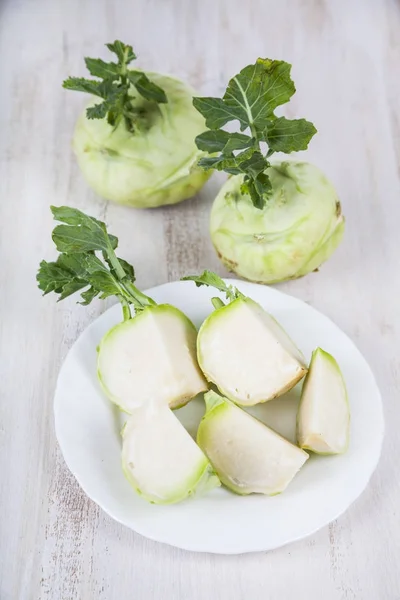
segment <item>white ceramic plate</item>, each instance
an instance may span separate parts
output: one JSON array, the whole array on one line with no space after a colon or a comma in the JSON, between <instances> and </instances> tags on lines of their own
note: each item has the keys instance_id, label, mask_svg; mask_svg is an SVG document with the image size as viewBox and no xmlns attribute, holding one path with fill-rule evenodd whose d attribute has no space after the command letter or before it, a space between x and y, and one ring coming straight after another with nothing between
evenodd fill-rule
<instances>
[{"instance_id":1,"label":"white ceramic plate","mask_svg":"<svg viewBox=\"0 0 400 600\"><path fill-rule=\"evenodd\" d=\"M135 494L123 475L120 462L122 414L104 396L98 384L96 372L96 347L107 330L121 320L122 313L119 305L113 306L86 329L71 349L60 371L55 396L55 413L56 433L66 463L86 493L113 518L148 538L188 550L230 554L273 549L311 534L342 514L365 488L379 458L384 427L380 394L369 366L351 340L330 320L305 303L272 288L230 279L244 294L253 298L277 318L309 360L313 348L320 346L335 356L343 372L346 381L351 409L351 443L344 456L322 457L313 455L282 495L271 497L259 495L237 496L223 488L214 490L206 496L170 506L151 505ZM184 311L198 327L212 309L210 299L217 292L204 287L198 288L191 282L174 282L145 291L158 302L173 304ZM294 442L296 412L300 386L284 397L253 408L250 412ZM203 412L203 400L198 398L176 413L193 436Z\"/></svg>"}]
</instances>

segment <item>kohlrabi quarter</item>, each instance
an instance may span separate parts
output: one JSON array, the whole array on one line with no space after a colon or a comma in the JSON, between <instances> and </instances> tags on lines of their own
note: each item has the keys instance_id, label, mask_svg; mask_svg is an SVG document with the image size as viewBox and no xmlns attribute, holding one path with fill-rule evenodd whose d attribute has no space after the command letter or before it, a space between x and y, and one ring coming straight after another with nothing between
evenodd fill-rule
<instances>
[{"instance_id":1,"label":"kohlrabi quarter","mask_svg":"<svg viewBox=\"0 0 400 600\"><path fill-rule=\"evenodd\" d=\"M197 353L199 364L208 381L214 383L223 394L236 403L246 407L270 400L281 395L292 388L307 372L303 356L288 335L275 319L253 300L245 296L237 289L228 285L214 273L206 271L201 275L185 277L184 280L192 280L198 285L210 285L226 294L228 304L224 304L220 298L213 298L215 310L206 318L199 331L197 341Z\"/></svg>"},{"instance_id":2,"label":"kohlrabi quarter","mask_svg":"<svg viewBox=\"0 0 400 600\"><path fill-rule=\"evenodd\" d=\"M123 429L122 463L124 474L135 490L147 500L157 504L169 504L179 502L190 496L202 494L220 485L219 480L205 455L167 406L159 406L157 401L155 406L147 405L135 410Z\"/></svg>"},{"instance_id":3,"label":"kohlrabi quarter","mask_svg":"<svg viewBox=\"0 0 400 600\"><path fill-rule=\"evenodd\" d=\"M193 90L183 82L173 77L131 69L127 66L136 58L131 46L116 41L106 47L117 56L117 62L106 63L100 59L85 58L86 65L91 75L98 79L89 79L70 77L63 84L64 88L89 93L93 97L87 108L78 119L73 139L73 146L79 165L86 180L98 195L118 203L140 208L144 208L176 203L195 195L210 176L196 164L203 153L197 149L194 139L205 127L204 119L192 106Z\"/></svg>"},{"instance_id":4,"label":"kohlrabi quarter","mask_svg":"<svg viewBox=\"0 0 400 600\"><path fill-rule=\"evenodd\" d=\"M197 438L197 442L209 459L223 484L237 494L259 493L269 495L273 495L283 492L308 458L308 454L285 439L239 407L214 392L205 393L206 412L199 426Z\"/></svg>"},{"instance_id":5,"label":"kohlrabi quarter","mask_svg":"<svg viewBox=\"0 0 400 600\"><path fill-rule=\"evenodd\" d=\"M99 379L108 398L126 412L131 413L135 408L151 401L174 408L184 405L200 392L207 389L207 384L199 368L196 357L196 342L197 332L194 326L182 312L173 306L166 304L157 305L155 301L144 294L134 285L135 277L133 267L122 259L118 258L115 252L118 242L116 237L108 234L104 223L86 215L80 211L69 207L52 207L54 218L63 223L54 228L52 238L60 254L56 262L42 261L37 277L39 287L44 293L55 292L61 300L80 290L83 304L88 304L97 296L102 299L115 295L122 304L124 320L107 332L99 344L97 365ZM130 305L134 306L135 316L131 315Z\"/></svg>"},{"instance_id":6,"label":"kohlrabi quarter","mask_svg":"<svg viewBox=\"0 0 400 600\"><path fill-rule=\"evenodd\" d=\"M339 454L345 452L348 446L350 423L350 411L344 379L339 366L333 356L318 347L313 353L308 373L304 383L298 411L297 424L297 437L300 447L319 454Z\"/></svg>"},{"instance_id":7,"label":"kohlrabi quarter","mask_svg":"<svg viewBox=\"0 0 400 600\"><path fill-rule=\"evenodd\" d=\"M223 98L194 98L194 105L205 118L209 130L196 137L197 148L212 155L199 160L199 164L207 170L216 169L232 175L216 197L211 213L210 228L211 238L220 259L228 269L249 280L267 284L302 276L316 269L330 256L340 243L344 230L344 221L339 200L333 186L318 168L306 162L269 161L274 153L288 154L306 149L316 130L313 124L303 119L288 119L274 115L275 108L288 102L296 90L290 75L291 65L283 61L258 59L256 63L248 66L230 80ZM230 121L239 122L240 132L231 133L220 128Z\"/></svg>"}]
</instances>

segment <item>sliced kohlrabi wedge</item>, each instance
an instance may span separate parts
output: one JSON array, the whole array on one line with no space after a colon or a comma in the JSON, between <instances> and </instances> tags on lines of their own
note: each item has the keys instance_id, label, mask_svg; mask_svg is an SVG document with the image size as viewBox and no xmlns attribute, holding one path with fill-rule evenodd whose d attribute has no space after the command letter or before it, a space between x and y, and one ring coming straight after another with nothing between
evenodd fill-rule
<instances>
[{"instance_id":1,"label":"sliced kohlrabi wedge","mask_svg":"<svg viewBox=\"0 0 400 600\"><path fill-rule=\"evenodd\" d=\"M348 446L350 422L350 411L345 384L341 371L335 359L331 355L318 347L313 353L308 373L304 383L299 408L297 422L297 437L299 445L303 448L321 454L339 454L345 452Z\"/></svg>"},{"instance_id":2,"label":"sliced kohlrabi wedge","mask_svg":"<svg viewBox=\"0 0 400 600\"><path fill-rule=\"evenodd\" d=\"M245 411L214 392L210 391L205 394L206 412L199 426L197 438L197 442L209 459L222 483L237 494L261 493L268 495L276 495L284 490L308 458L308 454L282 437Z\"/></svg>"},{"instance_id":3,"label":"sliced kohlrabi wedge","mask_svg":"<svg viewBox=\"0 0 400 600\"><path fill-rule=\"evenodd\" d=\"M130 413L137 407L155 398L161 404L166 404L173 408L182 406L199 393L207 389L207 385L198 365L196 355L196 329L189 319L178 309L170 305L150 305L134 317L115 326L102 339L98 349L98 376L107 396L123 410Z\"/></svg>"},{"instance_id":4,"label":"sliced kohlrabi wedge","mask_svg":"<svg viewBox=\"0 0 400 600\"><path fill-rule=\"evenodd\" d=\"M127 422L122 432L123 438L122 461L123 470L128 480L137 492L150 502L160 504L167 504L179 502L192 495L204 493L220 485L219 480L205 455L168 407L150 402L140 408L135 410Z\"/></svg>"},{"instance_id":5,"label":"sliced kohlrabi wedge","mask_svg":"<svg viewBox=\"0 0 400 600\"><path fill-rule=\"evenodd\" d=\"M284 393L293 387L307 372L303 356L286 333L273 317L263 310L261 306L249 298L239 297L227 305L217 309L206 319L199 331L197 346L199 363L207 379L215 384L223 394L238 404L248 406L267 401Z\"/></svg>"}]
</instances>

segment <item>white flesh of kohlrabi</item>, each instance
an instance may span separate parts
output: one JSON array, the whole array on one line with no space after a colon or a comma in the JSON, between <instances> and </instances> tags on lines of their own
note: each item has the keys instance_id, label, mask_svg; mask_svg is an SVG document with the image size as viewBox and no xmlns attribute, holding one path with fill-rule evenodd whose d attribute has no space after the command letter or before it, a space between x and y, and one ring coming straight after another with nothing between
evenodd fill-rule
<instances>
[{"instance_id":1,"label":"white flesh of kohlrabi","mask_svg":"<svg viewBox=\"0 0 400 600\"><path fill-rule=\"evenodd\" d=\"M137 407L155 398L162 405L169 405L172 409L182 406L199 393L207 389L207 385L197 363L196 354L196 342L197 332L194 326L182 312L170 305L158 305L146 308L136 316L115 326L103 338L98 349L98 376L107 396L123 410L130 413Z\"/></svg>"},{"instance_id":2,"label":"white flesh of kohlrabi","mask_svg":"<svg viewBox=\"0 0 400 600\"><path fill-rule=\"evenodd\" d=\"M205 396L207 409L198 429L197 442L209 459L223 484L238 494L260 493L270 495L278 494L284 490L308 458L308 454L282 437L240 408L211 390Z\"/></svg>"},{"instance_id":3,"label":"white flesh of kohlrabi","mask_svg":"<svg viewBox=\"0 0 400 600\"><path fill-rule=\"evenodd\" d=\"M349 439L350 411L344 379L336 360L328 353L319 348L313 353L309 372L304 383L298 414L298 442L301 447L320 454L338 454L346 451Z\"/></svg>"},{"instance_id":4,"label":"white flesh of kohlrabi","mask_svg":"<svg viewBox=\"0 0 400 600\"><path fill-rule=\"evenodd\" d=\"M256 303L248 298L239 298L230 304L215 311L206 320L200 329L198 337L198 355L199 363L208 380L216 384L222 393L235 402L241 405L252 405L269 400L282 394L292 388L306 373L303 356L286 333L272 316L267 313Z\"/></svg>"},{"instance_id":5,"label":"white flesh of kohlrabi","mask_svg":"<svg viewBox=\"0 0 400 600\"><path fill-rule=\"evenodd\" d=\"M149 501L158 504L166 504L178 502L194 494L200 494L220 485L219 480L205 455L167 406L154 405L150 403L134 411L127 422L123 430L122 464L125 475L136 491Z\"/></svg>"}]
</instances>

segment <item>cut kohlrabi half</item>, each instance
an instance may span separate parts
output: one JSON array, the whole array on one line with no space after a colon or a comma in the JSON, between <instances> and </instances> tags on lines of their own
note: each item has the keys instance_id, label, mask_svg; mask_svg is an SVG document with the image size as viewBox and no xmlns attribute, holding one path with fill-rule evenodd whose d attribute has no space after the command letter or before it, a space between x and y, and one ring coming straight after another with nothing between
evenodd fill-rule
<instances>
[{"instance_id":1,"label":"cut kohlrabi half","mask_svg":"<svg viewBox=\"0 0 400 600\"><path fill-rule=\"evenodd\" d=\"M133 412L123 430L122 466L125 475L135 490L148 501L159 504L169 504L179 502L190 496L202 494L221 484L209 461L185 429L167 406L163 406L157 401L154 406L150 403Z\"/></svg>"},{"instance_id":2,"label":"cut kohlrabi half","mask_svg":"<svg viewBox=\"0 0 400 600\"><path fill-rule=\"evenodd\" d=\"M54 228L52 238L60 254L55 262L42 261L37 276L38 285L44 294L55 292L61 301L76 292L81 291L81 304L88 304L96 298L104 299L113 295L121 302L123 321L106 333L98 346L98 375L106 395L123 410L129 413L138 406L156 397L160 403L175 408L184 404L199 393L207 389L207 384L197 363L196 350L197 331L192 323L180 310L170 305L159 305L135 286L135 274L132 265L115 254L119 239L108 233L104 223L76 209L68 207L52 207L54 218L62 223ZM135 309L132 316L131 306Z\"/></svg>"},{"instance_id":3,"label":"cut kohlrabi half","mask_svg":"<svg viewBox=\"0 0 400 600\"><path fill-rule=\"evenodd\" d=\"M207 384L199 368L196 358L196 346L197 330L188 318L179 310L171 305L164 304L147 307L136 316L113 327L102 339L98 349L98 376L107 396L123 410L130 413L138 406L155 398L161 403L176 408L185 404L199 393L207 389Z\"/></svg>"},{"instance_id":4,"label":"cut kohlrabi half","mask_svg":"<svg viewBox=\"0 0 400 600\"><path fill-rule=\"evenodd\" d=\"M273 495L283 492L308 458L308 454L282 437L245 411L214 392L210 391L205 394L206 412L199 426L197 438L197 442L209 459L222 483L234 492L243 495L253 493Z\"/></svg>"},{"instance_id":5,"label":"cut kohlrabi half","mask_svg":"<svg viewBox=\"0 0 400 600\"><path fill-rule=\"evenodd\" d=\"M200 366L207 379L215 384L223 394L238 404L245 406L250 406L273 399L291 389L307 372L303 356L288 335L275 319L258 304L227 284L223 280L213 273L206 271L200 276L192 276L184 278L194 280L197 285L211 285L227 294L229 304L225 305L219 298L214 300L214 305L218 307L204 322L199 331L197 341L197 353Z\"/></svg>"},{"instance_id":6,"label":"cut kohlrabi half","mask_svg":"<svg viewBox=\"0 0 400 600\"><path fill-rule=\"evenodd\" d=\"M340 369L334 357L318 347L313 353L308 373L304 383L297 418L297 437L300 447L319 454L339 454L346 451L349 443L350 417L350 411L344 379Z\"/></svg>"}]
</instances>

